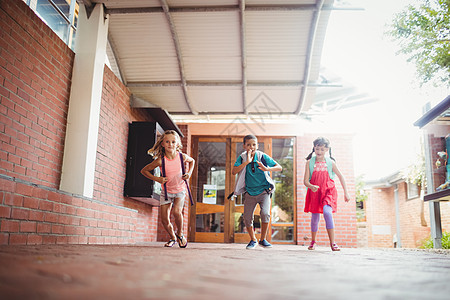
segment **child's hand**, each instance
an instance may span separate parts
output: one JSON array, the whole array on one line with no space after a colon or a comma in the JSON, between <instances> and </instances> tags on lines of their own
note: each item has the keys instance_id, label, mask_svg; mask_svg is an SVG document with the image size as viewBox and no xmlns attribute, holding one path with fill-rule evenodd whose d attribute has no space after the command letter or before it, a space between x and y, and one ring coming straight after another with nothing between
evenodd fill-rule
<instances>
[{"instance_id":1,"label":"child's hand","mask_svg":"<svg viewBox=\"0 0 450 300\"><path fill-rule=\"evenodd\" d=\"M166 177L158 177L157 180L161 185L165 184L168 180L168 178Z\"/></svg>"},{"instance_id":2,"label":"child's hand","mask_svg":"<svg viewBox=\"0 0 450 300\"><path fill-rule=\"evenodd\" d=\"M252 162L252 157L254 153L254 151L250 150L248 150L247 153L247 162L250 163Z\"/></svg>"},{"instance_id":3,"label":"child's hand","mask_svg":"<svg viewBox=\"0 0 450 300\"><path fill-rule=\"evenodd\" d=\"M349 202L350 201L350 197L348 193L345 193L345 197L344 195L345 199L345 202Z\"/></svg>"},{"instance_id":4,"label":"child's hand","mask_svg":"<svg viewBox=\"0 0 450 300\"><path fill-rule=\"evenodd\" d=\"M188 180L190 178L191 174L187 173L186 173L182 175L182 179L184 180Z\"/></svg>"},{"instance_id":5,"label":"child's hand","mask_svg":"<svg viewBox=\"0 0 450 300\"><path fill-rule=\"evenodd\" d=\"M258 167L260 170L265 171L269 171L269 168L268 168L263 164L259 161L257 161Z\"/></svg>"},{"instance_id":6,"label":"child's hand","mask_svg":"<svg viewBox=\"0 0 450 300\"><path fill-rule=\"evenodd\" d=\"M317 192L319 188L319 186L315 185L311 185L310 191L311 189L312 191L313 192Z\"/></svg>"}]
</instances>

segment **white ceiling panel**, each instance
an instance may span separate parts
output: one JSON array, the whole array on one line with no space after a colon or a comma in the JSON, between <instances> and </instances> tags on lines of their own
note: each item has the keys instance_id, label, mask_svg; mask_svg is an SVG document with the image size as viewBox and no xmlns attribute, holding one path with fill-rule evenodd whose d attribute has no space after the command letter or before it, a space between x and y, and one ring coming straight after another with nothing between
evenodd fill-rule
<instances>
[{"instance_id":1,"label":"white ceiling panel","mask_svg":"<svg viewBox=\"0 0 450 300\"><path fill-rule=\"evenodd\" d=\"M297 108L297 104L300 97L301 89L298 87L267 87L263 88L249 87L247 94L248 98L248 107L249 113L268 114L275 116L279 116L287 114L293 114Z\"/></svg>"},{"instance_id":2,"label":"white ceiling panel","mask_svg":"<svg viewBox=\"0 0 450 300\"><path fill-rule=\"evenodd\" d=\"M156 87L148 88L134 87L130 89L132 91L133 95L154 105L169 111L177 113L189 113L189 109L186 104L184 99L183 90L179 87Z\"/></svg>"},{"instance_id":3,"label":"white ceiling panel","mask_svg":"<svg viewBox=\"0 0 450 300\"><path fill-rule=\"evenodd\" d=\"M242 103L242 89L235 87L190 87L189 90L189 94L193 100L193 105L197 108L200 113L219 112L234 113L238 113L243 110Z\"/></svg>"},{"instance_id":4,"label":"white ceiling panel","mask_svg":"<svg viewBox=\"0 0 450 300\"><path fill-rule=\"evenodd\" d=\"M91 4L102 3L109 18L109 38L108 56L115 74L119 74L125 84L139 101L133 101L135 106L158 106L183 119L190 115L208 115L212 116L261 114L256 101L272 99L282 114L298 116L311 107L319 80L321 53L333 0L282 0L278 1L266 0L211 0L207 1L195 0L91 0Z\"/></svg>"}]
</instances>

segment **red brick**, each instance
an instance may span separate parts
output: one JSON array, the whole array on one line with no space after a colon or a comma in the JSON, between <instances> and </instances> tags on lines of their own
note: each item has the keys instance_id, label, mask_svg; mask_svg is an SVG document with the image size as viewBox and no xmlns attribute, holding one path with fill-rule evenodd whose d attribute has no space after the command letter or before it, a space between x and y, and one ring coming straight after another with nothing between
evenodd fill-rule
<instances>
[{"instance_id":1,"label":"red brick","mask_svg":"<svg viewBox=\"0 0 450 300\"><path fill-rule=\"evenodd\" d=\"M33 192L33 186L28 185L20 183L17 183L16 189L16 193L21 195L28 196L32 196Z\"/></svg>"},{"instance_id":2,"label":"red brick","mask_svg":"<svg viewBox=\"0 0 450 300\"><path fill-rule=\"evenodd\" d=\"M51 233L51 231L52 225L47 223L37 223L37 233Z\"/></svg>"},{"instance_id":3,"label":"red brick","mask_svg":"<svg viewBox=\"0 0 450 300\"><path fill-rule=\"evenodd\" d=\"M4 191L5 192L15 192L16 184L15 182L8 180L0 178L0 190ZM3 149L3 144L2 147Z\"/></svg>"},{"instance_id":4,"label":"red brick","mask_svg":"<svg viewBox=\"0 0 450 300\"><path fill-rule=\"evenodd\" d=\"M36 222L25 221L21 221L23 222L20 222L20 232L36 232Z\"/></svg>"},{"instance_id":5,"label":"red brick","mask_svg":"<svg viewBox=\"0 0 450 300\"><path fill-rule=\"evenodd\" d=\"M11 218L16 219L20 219L25 220L29 218L29 210L20 208L12 208L11 214Z\"/></svg>"},{"instance_id":6,"label":"red brick","mask_svg":"<svg viewBox=\"0 0 450 300\"><path fill-rule=\"evenodd\" d=\"M44 213L44 221L47 222L53 223L57 223L59 219L59 215L54 213L49 212L45 212L47 213Z\"/></svg>"},{"instance_id":7,"label":"red brick","mask_svg":"<svg viewBox=\"0 0 450 300\"><path fill-rule=\"evenodd\" d=\"M37 209L39 206L39 200L35 198L29 197L24 197L23 202L23 206L27 208Z\"/></svg>"},{"instance_id":8,"label":"red brick","mask_svg":"<svg viewBox=\"0 0 450 300\"><path fill-rule=\"evenodd\" d=\"M68 237L66 236L57 236L56 239L56 244L67 244L68 242Z\"/></svg>"},{"instance_id":9,"label":"red brick","mask_svg":"<svg viewBox=\"0 0 450 300\"><path fill-rule=\"evenodd\" d=\"M0 206L0 218L10 218L11 214L11 207L5 206Z\"/></svg>"},{"instance_id":10,"label":"red brick","mask_svg":"<svg viewBox=\"0 0 450 300\"><path fill-rule=\"evenodd\" d=\"M38 221L44 221L44 212L38 211L30 210L29 215L29 220Z\"/></svg>"},{"instance_id":11,"label":"red brick","mask_svg":"<svg viewBox=\"0 0 450 300\"><path fill-rule=\"evenodd\" d=\"M25 245L27 242L27 235L25 234L12 234L14 233L10 234L9 243L9 244L14 245L20 245L18 244Z\"/></svg>"},{"instance_id":12,"label":"red brick","mask_svg":"<svg viewBox=\"0 0 450 300\"><path fill-rule=\"evenodd\" d=\"M9 234L7 233L0 233L0 245L5 245L9 244Z\"/></svg>"},{"instance_id":13,"label":"red brick","mask_svg":"<svg viewBox=\"0 0 450 300\"><path fill-rule=\"evenodd\" d=\"M43 237L39 235L33 234L29 234L27 237L27 244L30 245L42 244L43 242Z\"/></svg>"},{"instance_id":14,"label":"red brick","mask_svg":"<svg viewBox=\"0 0 450 300\"><path fill-rule=\"evenodd\" d=\"M53 211L53 202L42 200L40 200L39 205L39 209L42 210L49 211Z\"/></svg>"}]
</instances>

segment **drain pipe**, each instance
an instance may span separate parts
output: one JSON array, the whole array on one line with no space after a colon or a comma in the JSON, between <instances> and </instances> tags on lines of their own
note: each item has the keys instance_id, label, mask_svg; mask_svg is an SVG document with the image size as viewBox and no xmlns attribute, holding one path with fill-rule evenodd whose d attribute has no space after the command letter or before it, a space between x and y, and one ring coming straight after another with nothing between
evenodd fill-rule
<instances>
[{"instance_id":1,"label":"drain pipe","mask_svg":"<svg viewBox=\"0 0 450 300\"><path fill-rule=\"evenodd\" d=\"M396 248L402 248L401 236L400 223L400 218L399 203L398 188L398 184L395 184L394 187L394 193L395 207L396 225L397 244Z\"/></svg>"}]
</instances>

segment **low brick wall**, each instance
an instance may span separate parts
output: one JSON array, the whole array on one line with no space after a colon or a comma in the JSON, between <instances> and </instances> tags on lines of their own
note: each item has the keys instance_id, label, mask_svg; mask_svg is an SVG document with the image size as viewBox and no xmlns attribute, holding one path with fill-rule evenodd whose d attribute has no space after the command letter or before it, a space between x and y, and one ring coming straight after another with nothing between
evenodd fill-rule
<instances>
[{"instance_id":1,"label":"low brick wall","mask_svg":"<svg viewBox=\"0 0 450 300\"><path fill-rule=\"evenodd\" d=\"M63 192L52 188L1 175L0 176L0 244L134 244L136 235L137 210L110 204L81 196Z\"/></svg>"}]
</instances>

